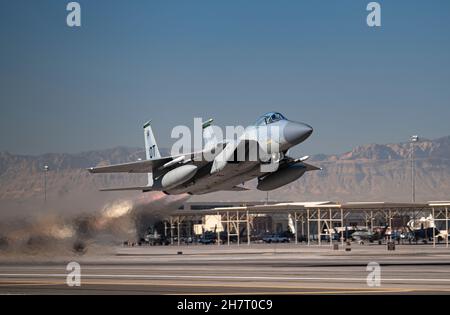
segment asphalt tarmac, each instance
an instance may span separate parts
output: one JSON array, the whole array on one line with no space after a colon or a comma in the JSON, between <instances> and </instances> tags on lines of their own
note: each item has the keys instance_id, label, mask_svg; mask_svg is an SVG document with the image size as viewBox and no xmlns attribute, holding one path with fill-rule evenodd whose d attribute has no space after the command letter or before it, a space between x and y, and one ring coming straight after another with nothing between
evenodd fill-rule
<instances>
[{"instance_id":1,"label":"asphalt tarmac","mask_svg":"<svg viewBox=\"0 0 450 315\"><path fill-rule=\"evenodd\" d=\"M352 245L350 252L341 247L337 251L328 246L323 247L288 244L271 244L269 245L230 245L163 246L147 247L116 247L100 254L88 253L83 256L22 257L6 256L0 258L0 294L187 294L210 295L237 294L450 294L450 248L441 245L434 249L429 245L409 245L397 246L395 251L388 251L385 245ZM81 268L80 286L67 286L66 279L69 273L66 269L67 263L73 261L79 263ZM372 276L377 270L367 270L368 263L376 263L380 265L380 280L379 287ZM367 282L368 275L371 281Z\"/></svg>"}]
</instances>

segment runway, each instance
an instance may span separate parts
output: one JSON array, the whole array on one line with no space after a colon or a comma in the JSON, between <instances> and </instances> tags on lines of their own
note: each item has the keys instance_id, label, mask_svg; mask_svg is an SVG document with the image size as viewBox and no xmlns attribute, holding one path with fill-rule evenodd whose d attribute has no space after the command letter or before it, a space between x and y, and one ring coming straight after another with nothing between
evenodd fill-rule
<instances>
[{"instance_id":1,"label":"runway","mask_svg":"<svg viewBox=\"0 0 450 315\"><path fill-rule=\"evenodd\" d=\"M367 246L353 245L351 253L343 250L334 251L330 248L271 244L273 245L231 246L178 246L130 248L113 248L109 254L66 257L47 259L22 259L16 264L10 259L2 259L0 263L0 294L188 294L211 295L234 294L450 294L450 249L443 247L434 249L429 246L397 246L396 251L387 251L385 246ZM66 283L67 274L66 266L69 261L77 261L81 267L81 287L69 287ZM368 286L367 279L369 273L366 269L369 262L380 263L381 286Z\"/></svg>"}]
</instances>

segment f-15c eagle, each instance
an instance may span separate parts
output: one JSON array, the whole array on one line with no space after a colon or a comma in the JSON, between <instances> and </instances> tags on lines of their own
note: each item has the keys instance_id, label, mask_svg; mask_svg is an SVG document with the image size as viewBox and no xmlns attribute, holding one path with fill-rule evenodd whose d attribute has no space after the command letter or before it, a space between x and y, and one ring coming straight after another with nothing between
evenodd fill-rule
<instances>
[{"instance_id":1,"label":"f-15c eagle","mask_svg":"<svg viewBox=\"0 0 450 315\"><path fill-rule=\"evenodd\" d=\"M247 127L237 139L227 140L218 140L211 119L202 124L203 149L196 152L178 154L166 157L162 157L157 146L150 122L146 123L144 127L146 160L108 166L94 167L87 169L91 173L148 173L148 185L139 187L108 188L101 191L140 190L144 192L155 191L161 191L167 194L182 194L186 193L194 195L203 194L218 191L243 191L248 189L239 185L253 179L258 178L257 190L268 191L281 187L301 177L305 172L321 169L304 162L308 157L296 158L289 157L287 153L290 148L306 140L313 132L312 127L304 123L295 122L287 119L281 114L276 112L270 112L260 117L254 125ZM251 152L257 152L256 158L252 158Z\"/></svg>"}]
</instances>

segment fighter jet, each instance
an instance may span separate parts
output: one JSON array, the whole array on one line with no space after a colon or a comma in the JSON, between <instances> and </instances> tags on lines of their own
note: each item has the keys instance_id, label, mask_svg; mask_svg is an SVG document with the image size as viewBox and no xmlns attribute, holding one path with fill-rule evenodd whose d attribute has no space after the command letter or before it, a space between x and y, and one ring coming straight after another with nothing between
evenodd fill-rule
<instances>
[{"instance_id":1,"label":"fighter jet","mask_svg":"<svg viewBox=\"0 0 450 315\"><path fill-rule=\"evenodd\" d=\"M306 140L313 133L313 128L307 124L288 120L281 114L277 112L269 112L260 117L254 125L247 127L241 135L235 139L217 139L212 118L202 124L202 135L204 144L202 150L162 157L156 143L150 121L144 125L144 129L146 160L108 166L92 167L87 170L91 173L148 173L148 181L147 186L100 189L104 191L139 190L143 192L156 191L161 191L167 194L186 194L196 195L209 193L217 191L244 191L248 189L240 185L257 177L258 182L257 189L264 191L274 190L296 180L308 171L319 170L321 168L305 163L309 156L298 158L288 157L288 149ZM251 153L257 151L256 157Z\"/></svg>"}]
</instances>

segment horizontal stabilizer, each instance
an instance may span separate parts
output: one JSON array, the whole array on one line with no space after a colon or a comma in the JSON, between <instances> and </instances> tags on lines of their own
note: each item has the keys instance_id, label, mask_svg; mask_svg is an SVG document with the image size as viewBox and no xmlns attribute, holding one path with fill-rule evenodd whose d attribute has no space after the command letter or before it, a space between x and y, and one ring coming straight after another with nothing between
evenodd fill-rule
<instances>
[{"instance_id":1,"label":"horizontal stabilizer","mask_svg":"<svg viewBox=\"0 0 450 315\"><path fill-rule=\"evenodd\" d=\"M100 191L128 191L139 190L145 192L152 191L152 187L150 186L139 186L135 187L130 187L114 188L110 188L100 189Z\"/></svg>"},{"instance_id":2,"label":"horizontal stabilizer","mask_svg":"<svg viewBox=\"0 0 450 315\"><path fill-rule=\"evenodd\" d=\"M231 187L233 188L225 189L227 191L247 191L250 189L244 188L246 187L236 186Z\"/></svg>"}]
</instances>

